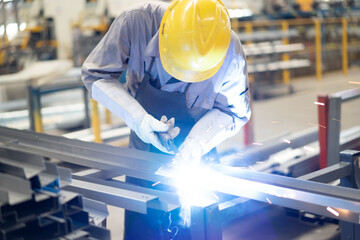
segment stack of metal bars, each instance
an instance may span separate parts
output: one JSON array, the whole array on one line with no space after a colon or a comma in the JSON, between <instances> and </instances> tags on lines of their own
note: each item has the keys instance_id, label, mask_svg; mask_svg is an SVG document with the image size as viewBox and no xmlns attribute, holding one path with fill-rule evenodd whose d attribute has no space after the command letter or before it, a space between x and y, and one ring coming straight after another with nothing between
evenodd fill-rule
<instances>
[{"instance_id":1,"label":"stack of metal bars","mask_svg":"<svg viewBox=\"0 0 360 240\"><path fill-rule=\"evenodd\" d=\"M101 227L90 224L95 222L99 223L99 209L104 209L104 204L86 199L77 193L61 190L61 188L71 183L71 171L65 168L59 167L55 164L45 160L41 156L23 152L0 148L0 240L15 239L110 239L110 235L109 231ZM107 214L102 217L105 219Z\"/></svg>"}]
</instances>

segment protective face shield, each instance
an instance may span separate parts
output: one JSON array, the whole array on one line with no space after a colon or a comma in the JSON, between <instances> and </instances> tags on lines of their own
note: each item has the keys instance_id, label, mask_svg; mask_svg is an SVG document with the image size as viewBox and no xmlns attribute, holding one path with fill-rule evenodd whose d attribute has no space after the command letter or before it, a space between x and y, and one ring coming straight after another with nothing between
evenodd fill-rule
<instances>
[{"instance_id":1,"label":"protective face shield","mask_svg":"<svg viewBox=\"0 0 360 240\"><path fill-rule=\"evenodd\" d=\"M198 82L203 81L213 76L220 68L225 58L230 43L231 33L231 26L228 12L222 2L218 0L174 0L170 5L163 16L159 32L159 48L161 61L164 68L170 75L184 82Z\"/></svg>"}]
</instances>

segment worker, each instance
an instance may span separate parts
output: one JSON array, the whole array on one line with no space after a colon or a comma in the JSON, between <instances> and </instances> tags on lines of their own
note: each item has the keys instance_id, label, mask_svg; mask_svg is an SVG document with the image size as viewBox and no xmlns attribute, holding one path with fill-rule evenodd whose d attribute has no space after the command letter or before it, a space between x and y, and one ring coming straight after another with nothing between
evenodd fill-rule
<instances>
[{"instance_id":1,"label":"worker","mask_svg":"<svg viewBox=\"0 0 360 240\"><path fill-rule=\"evenodd\" d=\"M82 79L92 98L99 102L115 114L121 117L131 130L129 147L147 151L169 154L174 153L164 147L158 137L158 132L168 132L174 139L179 151L175 158L183 162L199 161L220 143L237 133L249 119L251 114L246 63L246 59L240 42L236 34L231 29L229 15L221 0L175 0L170 3L152 1L135 5L124 11L115 19L107 33L84 62L82 68ZM125 239L170 239L169 218L163 213L149 213L145 215L125 211ZM137 183L143 186L151 187L151 185L128 177L127 182ZM121 84L118 79L126 69L126 85ZM178 234L179 239L186 239L187 233L182 229Z\"/></svg>"}]
</instances>

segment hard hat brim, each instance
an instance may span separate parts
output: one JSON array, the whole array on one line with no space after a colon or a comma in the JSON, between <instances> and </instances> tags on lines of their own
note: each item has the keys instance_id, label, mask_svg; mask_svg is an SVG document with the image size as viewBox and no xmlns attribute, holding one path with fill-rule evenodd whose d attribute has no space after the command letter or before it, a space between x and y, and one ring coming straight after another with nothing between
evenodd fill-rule
<instances>
[{"instance_id":1,"label":"hard hat brim","mask_svg":"<svg viewBox=\"0 0 360 240\"><path fill-rule=\"evenodd\" d=\"M215 75L221 67L224 61L226 54L223 58L217 65L210 69L206 71L194 71L181 69L176 67L176 65L171 63L172 61L165 56L166 55L161 52L160 51L160 56L161 62L166 72L172 76L173 77L181 81L186 82L194 83L196 82L200 82L208 79Z\"/></svg>"}]
</instances>

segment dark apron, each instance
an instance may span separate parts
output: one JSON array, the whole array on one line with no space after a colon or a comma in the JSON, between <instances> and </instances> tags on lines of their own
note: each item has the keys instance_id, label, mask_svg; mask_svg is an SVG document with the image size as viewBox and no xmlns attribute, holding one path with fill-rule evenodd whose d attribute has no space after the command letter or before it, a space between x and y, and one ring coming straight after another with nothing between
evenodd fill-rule
<instances>
[{"instance_id":1,"label":"dark apron","mask_svg":"<svg viewBox=\"0 0 360 240\"><path fill-rule=\"evenodd\" d=\"M190 115L187 109L186 102L186 92L190 86L190 82L183 93L175 92L168 92L160 90L160 83L158 79L153 79L150 72L156 59L153 57L151 63L142 80L135 98L145 110L159 121L164 114L169 119L175 117L175 126L180 127L180 134L174 139L175 145L179 147L185 139L196 122ZM180 221L179 210L174 211L170 213L166 213L158 210L148 209L148 214L142 214L126 210L125 213L125 229L124 240L150 239L190 239L190 230L181 227ZM131 130L129 147L141 150L159 153L163 153L152 145L145 143ZM143 187L156 188L152 186L152 182L147 181L126 176L126 182L138 185ZM175 228L171 233L169 229L176 227L178 231L175 238L174 237ZM179 81L173 78L165 84L170 84ZM211 155L216 155L216 150L211 150ZM171 213L171 226L169 226L170 222L169 218Z\"/></svg>"}]
</instances>

